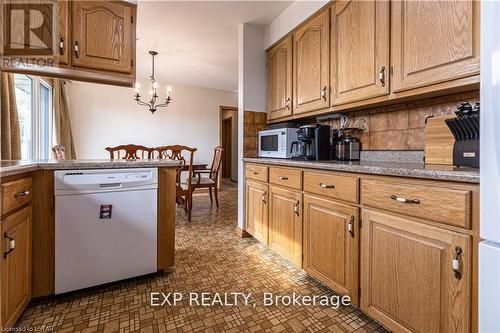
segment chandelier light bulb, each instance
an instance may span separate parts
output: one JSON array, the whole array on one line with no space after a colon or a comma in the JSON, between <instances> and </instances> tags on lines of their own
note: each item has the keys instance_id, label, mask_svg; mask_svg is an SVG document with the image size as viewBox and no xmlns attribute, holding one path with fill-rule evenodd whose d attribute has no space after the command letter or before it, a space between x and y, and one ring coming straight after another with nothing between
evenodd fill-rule
<instances>
[{"instance_id":1,"label":"chandelier light bulb","mask_svg":"<svg viewBox=\"0 0 500 333\"><path fill-rule=\"evenodd\" d=\"M153 88L156 89L158 88L158 83L156 82L153 83Z\"/></svg>"}]
</instances>

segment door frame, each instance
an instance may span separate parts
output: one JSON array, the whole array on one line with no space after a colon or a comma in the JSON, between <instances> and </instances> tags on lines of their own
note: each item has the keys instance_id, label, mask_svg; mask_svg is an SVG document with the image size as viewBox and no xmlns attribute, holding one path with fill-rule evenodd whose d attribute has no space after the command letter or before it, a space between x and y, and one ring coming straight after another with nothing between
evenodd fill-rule
<instances>
[{"instance_id":1,"label":"door frame","mask_svg":"<svg viewBox=\"0 0 500 333\"><path fill-rule=\"evenodd\" d=\"M238 117L238 108L233 106L225 106L221 105L219 108L219 145L222 146L222 128L223 124L222 123L224 119L223 118L223 113L226 111L235 112L236 117ZM232 177L230 178L231 182L237 183L237 181L233 180ZM222 171L221 174L220 178L222 179ZM222 168L224 168L224 164L222 164ZM237 142L237 138L236 136L236 140ZM234 158L234 156L231 157Z\"/></svg>"}]
</instances>

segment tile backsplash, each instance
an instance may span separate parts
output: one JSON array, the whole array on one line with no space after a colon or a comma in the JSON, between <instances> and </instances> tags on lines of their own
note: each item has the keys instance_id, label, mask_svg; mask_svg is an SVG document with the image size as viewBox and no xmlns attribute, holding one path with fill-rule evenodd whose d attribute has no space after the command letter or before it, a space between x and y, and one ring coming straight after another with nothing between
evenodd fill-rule
<instances>
[{"instance_id":1,"label":"tile backsplash","mask_svg":"<svg viewBox=\"0 0 500 333\"><path fill-rule=\"evenodd\" d=\"M470 92L434 98L426 99L413 102L353 112L345 114L349 117L351 127L356 121L361 121L365 123L367 130L354 136L361 140L362 150L369 150L373 151L382 150L396 150L400 151L413 150L424 150L424 143L425 119L430 116L436 116L453 114L460 102L467 101L472 104L479 100L479 91L474 91ZM338 129L339 125L338 119L327 122L330 125Z\"/></svg>"},{"instance_id":2,"label":"tile backsplash","mask_svg":"<svg viewBox=\"0 0 500 333\"><path fill-rule=\"evenodd\" d=\"M267 113L261 112L245 111L244 114L243 153L244 157L258 157L258 132L267 128L266 121L267 123Z\"/></svg>"}]
</instances>

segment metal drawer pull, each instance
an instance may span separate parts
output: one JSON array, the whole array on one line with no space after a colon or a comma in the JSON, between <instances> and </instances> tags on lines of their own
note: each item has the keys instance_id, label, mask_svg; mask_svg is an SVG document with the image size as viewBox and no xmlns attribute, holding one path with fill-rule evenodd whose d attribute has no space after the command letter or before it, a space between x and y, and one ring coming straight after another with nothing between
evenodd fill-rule
<instances>
[{"instance_id":1,"label":"metal drawer pull","mask_svg":"<svg viewBox=\"0 0 500 333\"><path fill-rule=\"evenodd\" d=\"M294 206L294 211L297 216L301 216L299 214L299 207L300 201L298 200L296 204Z\"/></svg>"},{"instance_id":2,"label":"metal drawer pull","mask_svg":"<svg viewBox=\"0 0 500 333\"><path fill-rule=\"evenodd\" d=\"M408 199L396 196L397 195L391 195L391 199L392 199L401 203L412 204L420 204L420 200L416 199Z\"/></svg>"},{"instance_id":3,"label":"metal drawer pull","mask_svg":"<svg viewBox=\"0 0 500 333\"><path fill-rule=\"evenodd\" d=\"M262 195L262 200L265 205L267 204L266 199L267 192L265 191Z\"/></svg>"},{"instance_id":4,"label":"metal drawer pull","mask_svg":"<svg viewBox=\"0 0 500 333\"><path fill-rule=\"evenodd\" d=\"M321 91L321 96L325 102L327 100L327 96L326 95L327 91L327 87L325 85Z\"/></svg>"},{"instance_id":5,"label":"metal drawer pull","mask_svg":"<svg viewBox=\"0 0 500 333\"><path fill-rule=\"evenodd\" d=\"M62 37L60 37L59 46L59 53L62 57L64 54L64 43L65 39Z\"/></svg>"},{"instance_id":6,"label":"metal drawer pull","mask_svg":"<svg viewBox=\"0 0 500 333\"><path fill-rule=\"evenodd\" d=\"M460 255L461 255L463 251L461 247L457 246L455 249L455 253L453 257L452 266L453 264L453 269L455 276L458 280L460 280L462 276L462 274L460 270Z\"/></svg>"},{"instance_id":7,"label":"metal drawer pull","mask_svg":"<svg viewBox=\"0 0 500 333\"><path fill-rule=\"evenodd\" d=\"M278 179L282 180L286 180L284 181L288 180L288 177L284 176L279 176Z\"/></svg>"},{"instance_id":8,"label":"metal drawer pull","mask_svg":"<svg viewBox=\"0 0 500 333\"><path fill-rule=\"evenodd\" d=\"M285 105L286 109L290 109L290 102L291 100L289 96L285 101Z\"/></svg>"},{"instance_id":9,"label":"metal drawer pull","mask_svg":"<svg viewBox=\"0 0 500 333\"><path fill-rule=\"evenodd\" d=\"M4 252L3 258L5 259L8 255L9 254L15 249L15 239L9 236L5 233L4 236L4 238L7 238L8 242L8 247L7 245L8 251L6 252Z\"/></svg>"},{"instance_id":10,"label":"metal drawer pull","mask_svg":"<svg viewBox=\"0 0 500 333\"><path fill-rule=\"evenodd\" d=\"M382 67L379 73L379 80L383 88L384 86L385 88L385 68L386 70L385 66L382 66Z\"/></svg>"},{"instance_id":11,"label":"metal drawer pull","mask_svg":"<svg viewBox=\"0 0 500 333\"><path fill-rule=\"evenodd\" d=\"M250 170L250 172L254 175L258 175L259 173L254 170Z\"/></svg>"},{"instance_id":12,"label":"metal drawer pull","mask_svg":"<svg viewBox=\"0 0 500 333\"><path fill-rule=\"evenodd\" d=\"M16 193L14 196L15 198L27 196L30 194L30 191L21 191L23 192Z\"/></svg>"},{"instance_id":13,"label":"metal drawer pull","mask_svg":"<svg viewBox=\"0 0 500 333\"><path fill-rule=\"evenodd\" d=\"M74 48L74 54L76 58L79 58L80 54L79 53L79 42L77 41L75 41Z\"/></svg>"},{"instance_id":14,"label":"metal drawer pull","mask_svg":"<svg viewBox=\"0 0 500 333\"><path fill-rule=\"evenodd\" d=\"M351 216L350 221L348 224L348 230L352 238L356 237L354 235L354 227L353 225L355 218L354 216Z\"/></svg>"},{"instance_id":15,"label":"metal drawer pull","mask_svg":"<svg viewBox=\"0 0 500 333\"><path fill-rule=\"evenodd\" d=\"M334 189L335 187L335 185L331 184L319 183L319 186L323 188L330 189Z\"/></svg>"}]
</instances>

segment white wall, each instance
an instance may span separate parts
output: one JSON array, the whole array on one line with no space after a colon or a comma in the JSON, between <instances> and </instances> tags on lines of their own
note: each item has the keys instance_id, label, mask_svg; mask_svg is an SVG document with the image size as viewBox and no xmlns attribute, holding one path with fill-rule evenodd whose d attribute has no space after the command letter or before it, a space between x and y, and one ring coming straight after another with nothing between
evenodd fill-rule
<instances>
[{"instance_id":1,"label":"white wall","mask_svg":"<svg viewBox=\"0 0 500 333\"><path fill-rule=\"evenodd\" d=\"M104 85L79 82L75 82L66 85L68 94L70 113L77 157L83 159L91 159L110 158L104 147L122 144L141 144L147 146L156 146L172 144L180 144L199 148L194 157L195 161L211 163L213 155L213 148L219 144L219 109L220 105L233 106L237 105L237 93L233 92L185 86L172 85L172 95L173 101L168 107L159 109L154 115L145 107L139 106L133 99L134 89ZM159 94L162 99L166 93L165 86L160 82ZM140 82L142 87L150 87L146 82ZM144 93L147 94L148 89L144 88Z\"/></svg>"},{"instance_id":2,"label":"white wall","mask_svg":"<svg viewBox=\"0 0 500 333\"><path fill-rule=\"evenodd\" d=\"M264 37L264 47L266 49L276 42L322 7L330 1L296 1L288 7L266 27Z\"/></svg>"}]
</instances>

